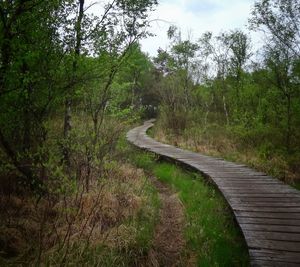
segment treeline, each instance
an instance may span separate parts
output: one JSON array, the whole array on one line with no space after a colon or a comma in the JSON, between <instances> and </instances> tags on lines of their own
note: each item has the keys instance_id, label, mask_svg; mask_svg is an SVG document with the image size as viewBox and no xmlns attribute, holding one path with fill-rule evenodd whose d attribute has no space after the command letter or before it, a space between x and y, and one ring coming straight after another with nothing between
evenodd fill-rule
<instances>
[{"instance_id":1,"label":"treeline","mask_svg":"<svg viewBox=\"0 0 300 267\"><path fill-rule=\"evenodd\" d=\"M83 1L33 1L1 1L0 8L0 134L2 184L8 183L7 188L18 183L40 194L47 192L44 182L57 172L72 179L82 173L77 166L85 166L87 175L84 179L88 188L92 166L104 164L106 158L112 153L125 124L139 118L159 116L162 130L169 136L182 136L196 147L201 146L206 138L212 143L225 136L232 140L236 149L250 148L267 161L279 155L285 168L297 173L300 143L299 129L300 125L300 55L299 2L274 0L256 2L249 20L249 29L264 32L264 46L257 51L249 36L240 30L234 30L216 35L206 31L198 40L183 39L180 30L171 25L167 33L170 43L168 50L159 49L156 57L152 60L140 50L139 40L148 36L148 13L157 4L155 0L132 1L113 1L99 7L102 15L98 17L89 12L93 5L89 6ZM227 144L219 143L217 151ZM284 171L278 176L285 177Z\"/></svg>"},{"instance_id":2,"label":"treeline","mask_svg":"<svg viewBox=\"0 0 300 267\"><path fill-rule=\"evenodd\" d=\"M251 150L264 160L269 161L279 156L282 160L281 172L275 174L282 178L300 178L295 174L299 171L300 147L300 14L300 5L298 1L292 1L270 0L271 1L256 1L249 19L248 27L254 31L261 31L264 39L264 45L257 51L248 34L238 30L234 30L214 35L209 32L204 33L197 41L183 39L180 30L173 26L168 29L168 35L170 42L169 48L165 50L160 49L154 61L159 71L160 121L162 131L172 140L176 143L176 135L183 137L186 144L196 149L214 143L217 151L227 150L223 147L229 145L233 146L232 150ZM231 144L221 143L225 136L231 139ZM225 151L223 156L227 156Z\"/></svg>"}]
</instances>

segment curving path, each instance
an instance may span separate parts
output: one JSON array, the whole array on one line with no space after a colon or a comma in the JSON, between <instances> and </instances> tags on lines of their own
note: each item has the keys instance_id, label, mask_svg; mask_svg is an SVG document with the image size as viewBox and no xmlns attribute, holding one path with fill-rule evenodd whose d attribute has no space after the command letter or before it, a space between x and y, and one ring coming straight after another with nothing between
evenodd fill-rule
<instances>
[{"instance_id":1,"label":"curving path","mask_svg":"<svg viewBox=\"0 0 300 267\"><path fill-rule=\"evenodd\" d=\"M127 133L127 140L138 147L165 157L170 158L184 164L189 165L212 180L224 196L231 208L242 231L248 246L251 263L251 266L300 266L300 192L285 184L263 173L254 170L244 165L229 162L222 159L203 155L158 142L146 135L146 131L153 126L153 120L149 120L142 125L131 130Z\"/></svg>"}]
</instances>

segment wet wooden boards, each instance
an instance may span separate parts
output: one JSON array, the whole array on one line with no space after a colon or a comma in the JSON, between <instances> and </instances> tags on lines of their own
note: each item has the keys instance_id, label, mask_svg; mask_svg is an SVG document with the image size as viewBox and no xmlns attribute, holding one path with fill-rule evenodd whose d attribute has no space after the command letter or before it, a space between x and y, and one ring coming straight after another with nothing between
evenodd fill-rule
<instances>
[{"instance_id":1,"label":"wet wooden boards","mask_svg":"<svg viewBox=\"0 0 300 267\"><path fill-rule=\"evenodd\" d=\"M190 166L210 178L226 199L232 210L245 238L249 251L251 266L300 266L300 192L285 184L263 173L254 170L244 165L232 163L219 158L211 157L181 149L176 147L158 142L146 135L146 131L153 126L153 119L144 123L144 125L134 128L127 133L127 140L138 147L165 157L170 158L179 162Z\"/></svg>"}]
</instances>

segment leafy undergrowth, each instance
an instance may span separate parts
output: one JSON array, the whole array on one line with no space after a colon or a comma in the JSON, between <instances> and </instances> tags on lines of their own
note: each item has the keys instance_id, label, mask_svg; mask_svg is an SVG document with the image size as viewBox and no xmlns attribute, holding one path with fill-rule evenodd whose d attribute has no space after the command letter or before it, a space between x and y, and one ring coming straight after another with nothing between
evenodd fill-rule
<instances>
[{"instance_id":1,"label":"leafy undergrowth","mask_svg":"<svg viewBox=\"0 0 300 267\"><path fill-rule=\"evenodd\" d=\"M239 139L231 130L221 126L214 125L210 125L204 130L199 125L191 128L188 128L180 134L175 134L167 131L165 127L162 126L160 121L158 121L153 129L150 133L155 139L165 143L171 144L179 147L208 155L216 157L221 157L230 161L246 164L260 171L264 172L285 182L293 186L298 189L300 189L299 162L300 158L300 154L296 154L290 155L281 150L277 150L268 143L263 143L258 147L251 144L250 140Z\"/></svg>"},{"instance_id":2,"label":"leafy undergrowth","mask_svg":"<svg viewBox=\"0 0 300 267\"><path fill-rule=\"evenodd\" d=\"M48 198L39 199L20 192L7 195L1 193L0 204L0 216L1 220L0 233L0 243L1 249L0 266L112 266L133 266L146 255L151 245L159 207L157 192L147 180L142 170L137 169L130 165L118 162L111 162L104 167L106 175L93 181L87 193L84 187L74 181L67 181L69 192L61 192Z\"/></svg>"},{"instance_id":3,"label":"leafy undergrowth","mask_svg":"<svg viewBox=\"0 0 300 267\"><path fill-rule=\"evenodd\" d=\"M185 208L186 225L185 228L186 248L182 257L182 266L248 266L249 262L247 249L243 238L223 197L199 175L194 173L185 171L173 164L156 161L154 156L149 154L137 152L131 155L131 159L138 167L143 168L147 171L152 173L161 181L165 182L178 192L180 198Z\"/></svg>"}]
</instances>

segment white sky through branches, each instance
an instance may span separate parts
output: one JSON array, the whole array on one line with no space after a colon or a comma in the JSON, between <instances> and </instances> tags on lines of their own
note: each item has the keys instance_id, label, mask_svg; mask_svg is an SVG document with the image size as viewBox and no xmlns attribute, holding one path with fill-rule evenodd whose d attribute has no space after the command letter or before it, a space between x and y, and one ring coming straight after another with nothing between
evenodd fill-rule
<instances>
[{"instance_id":1,"label":"white sky through branches","mask_svg":"<svg viewBox=\"0 0 300 267\"><path fill-rule=\"evenodd\" d=\"M150 56L155 56L158 48L165 49L168 45L169 42L166 33L170 25L175 25L181 29L183 38L187 38L188 36L195 41L200 38L203 33L207 31L211 31L215 34L218 34L222 31L227 31L237 29L241 29L246 33L250 33L246 25L251 13L255 0L158 0L159 3L154 12L152 12L150 16L151 23L150 32L156 35L141 41L142 49L145 52L149 53ZM251 37L255 47L259 46L259 38L257 34L251 33ZM98 5L96 5L91 8L93 13L100 16L101 12ZM96 2L98 0L87 0L86 5ZM103 4L104 1L99 1Z\"/></svg>"}]
</instances>

